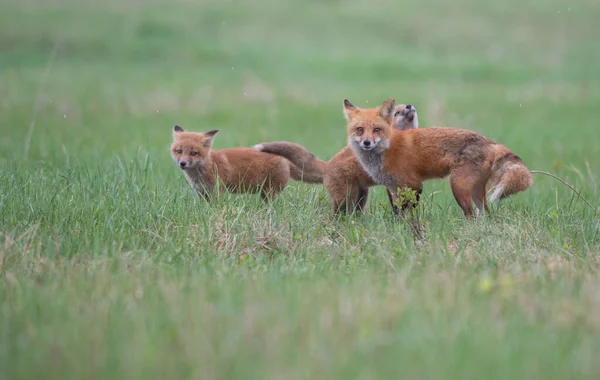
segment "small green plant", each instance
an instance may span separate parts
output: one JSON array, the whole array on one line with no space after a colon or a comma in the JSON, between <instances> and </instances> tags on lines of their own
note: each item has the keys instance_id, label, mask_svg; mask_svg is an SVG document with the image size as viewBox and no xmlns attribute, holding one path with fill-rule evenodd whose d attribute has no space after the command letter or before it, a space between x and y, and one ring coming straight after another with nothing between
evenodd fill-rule
<instances>
[{"instance_id":1,"label":"small green plant","mask_svg":"<svg viewBox=\"0 0 600 380\"><path fill-rule=\"evenodd\" d=\"M413 238L420 240L425 240L424 233L423 235L420 217L421 213L419 209L420 192L414 189L407 187L402 188L398 188L397 191L398 198L394 202L394 206L401 216L404 221L408 223L412 230L413 234Z\"/></svg>"}]
</instances>

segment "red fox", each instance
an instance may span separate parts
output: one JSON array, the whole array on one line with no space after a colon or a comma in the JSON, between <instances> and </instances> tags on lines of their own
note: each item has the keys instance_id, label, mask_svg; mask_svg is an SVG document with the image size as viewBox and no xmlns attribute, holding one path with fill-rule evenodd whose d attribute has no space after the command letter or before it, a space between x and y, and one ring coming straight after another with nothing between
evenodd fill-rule
<instances>
[{"instance_id":1,"label":"red fox","mask_svg":"<svg viewBox=\"0 0 600 380\"><path fill-rule=\"evenodd\" d=\"M218 183L221 190L228 190L235 193L259 193L264 201L271 199L278 193L284 189L290 178L309 183L319 183L319 178L312 181L310 176L303 176L301 170L283 157L271 154L258 152L251 148L233 148L211 151L213 140L219 130L212 130L204 133L186 132L178 124L173 127L173 142L171 148L171 153L174 160L183 172L190 185L199 197L209 198L210 194Z\"/></svg>"},{"instance_id":2,"label":"red fox","mask_svg":"<svg viewBox=\"0 0 600 380\"><path fill-rule=\"evenodd\" d=\"M472 202L477 208L478 213L488 212L486 189L487 184L493 185L489 201L494 201L528 189L533 183L531 174L520 158L504 146L474 132L462 129L436 127L408 130L400 132L389 126L394 116L395 100L390 98L378 109L362 109L353 105L350 101L344 99L344 113L347 120L348 143L366 171L375 182L386 186L393 200L398 199L397 188L407 187L415 189L419 194L422 190L422 182L428 179L450 177L450 184L454 197L467 219L473 218Z\"/></svg>"},{"instance_id":3,"label":"red fox","mask_svg":"<svg viewBox=\"0 0 600 380\"><path fill-rule=\"evenodd\" d=\"M300 145L289 142L283 141L279 142L267 142L256 145L255 150L283 156L303 171L304 176L309 178L316 183L323 182L333 202L333 210L334 214L362 211L366 204L369 193L369 188L376 184L363 168L350 147L346 146L328 162L323 161L317 158ZM392 118L392 126L399 130L418 128L418 117L417 110L411 105L400 104L395 106ZM396 209L388 190L388 196L395 211Z\"/></svg>"}]
</instances>

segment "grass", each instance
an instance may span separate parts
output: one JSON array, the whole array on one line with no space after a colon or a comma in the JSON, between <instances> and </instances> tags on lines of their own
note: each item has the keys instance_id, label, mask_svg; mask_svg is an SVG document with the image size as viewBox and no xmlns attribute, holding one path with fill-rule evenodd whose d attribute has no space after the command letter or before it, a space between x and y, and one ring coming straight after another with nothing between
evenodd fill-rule
<instances>
[{"instance_id":1,"label":"grass","mask_svg":"<svg viewBox=\"0 0 600 380\"><path fill-rule=\"evenodd\" d=\"M600 348L600 227L598 215L559 182L537 175L533 188L495 206L493 215L471 224L464 221L445 180L426 182L422 210L426 242L414 242L409 227L392 220L384 189L374 188L367 213L338 220L332 217L326 191L322 187L293 183L268 207L255 196L221 195L210 205L196 199L168 154L173 124L198 131L220 128L214 147L251 146L259 142L283 139L301 143L326 160L346 144L341 102L346 97L359 106L374 106L391 96L417 106L421 126L442 125L469 128L507 145L533 169L549 171L569 181L597 208L600 146L597 122L600 99L598 5L591 0L568 4L552 0L485 2L471 0L392 3L388 2L199 1L7 1L0 4L0 244L0 378L225 378L232 379L319 378L495 378L596 379L600 373L596 355Z\"/></svg>"}]
</instances>

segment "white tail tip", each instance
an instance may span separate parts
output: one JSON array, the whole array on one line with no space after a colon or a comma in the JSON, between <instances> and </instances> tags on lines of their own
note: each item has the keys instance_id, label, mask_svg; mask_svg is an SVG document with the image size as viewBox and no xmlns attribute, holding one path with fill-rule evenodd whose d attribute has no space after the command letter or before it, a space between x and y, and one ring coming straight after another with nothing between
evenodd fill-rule
<instances>
[{"instance_id":1,"label":"white tail tip","mask_svg":"<svg viewBox=\"0 0 600 380\"><path fill-rule=\"evenodd\" d=\"M258 144L254 146L253 145L253 149L257 150L258 151L262 151L264 148L263 144Z\"/></svg>"},{"instance_id":2,"label":"white tail tip","mask_svg":"<svg viewBox=\"0 0 600 380\"><path fill-rule=\"evenodd\" d=\"M491 202L494 202L500 198L504 191L504 187L499 184L497 184L493 189L492 193L489 198L490 203Z\"/></svg>"}]
</instances>

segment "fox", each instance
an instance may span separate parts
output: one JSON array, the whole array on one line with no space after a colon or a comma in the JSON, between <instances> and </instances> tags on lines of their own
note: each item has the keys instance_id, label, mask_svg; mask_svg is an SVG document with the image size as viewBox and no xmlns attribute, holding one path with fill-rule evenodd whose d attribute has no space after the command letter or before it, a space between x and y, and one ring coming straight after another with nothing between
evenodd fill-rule
<instances>
[{"instance_id":1,"label":"fox","mask_svg":"<svg viewBox=\"0 0 600 380\"><path fill-rule=\"evenodd\" d=\"M189 184L199 198L208 199L217 186L221 191L227 190L233 193L247 193L254 194L259 193L263 201L271 200L286 187L290 179L312 183L316 181L309 176L304 176L299 168L281 156L259 152L251 148L232 148L217 150L212 150L213 140L220 130L216 129L201 133L185 131L180 125L174 125L173 130L173 141L171 147L171 156L183 173Z\"/></svg>"},{"instance_id":2,"label":"fox","mask_svg":"<svg viewBox=\"0 0 600 380\"><path fill-rule=\"evenodd\" d=\"M450 186L454 197L466 219L473 219L473 204L475 204L477 216L489 211L487 199L488 187L490 192L489 201L493 202L526 190L533 184L531 173L521 159L505 146L475 132L457 128L435 127L398 131L391 127L395 106L395 99L389 98L378 108L363 109L352 104L348 99L344 99L343 110L347 123L348 144L365 170L375 183L386 186L393 202L398 200L397 188L411 188L417 192L417 196L421 194L424 180L449 177ZM403 211L410 206L402 204Z\"/></svg>"},{"instance_id":3,"label":"fox","mask_svg":"<svg viewBox=\"0 0 600 380\"><path fill-rule=\"evenodd\" d=\"M368 200L370 187L377 185L364 169L351 148L347 146L342 149L327 162L317 158L301 145L285 141L277 142L265 142L255 145L254 148L259 151L283 156L303 171L304 175L317 183L323 183L332 201L332 209L334 214L346 214L356 212L362 212L365 208ZM391 123L392 127L400 131L419 128L418 115L416 108L410 104L395 104ZM388 197L395 213L396 207L388 190Z\"/></svg>"}]
</instances>

